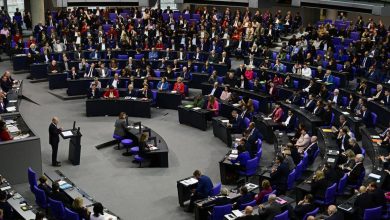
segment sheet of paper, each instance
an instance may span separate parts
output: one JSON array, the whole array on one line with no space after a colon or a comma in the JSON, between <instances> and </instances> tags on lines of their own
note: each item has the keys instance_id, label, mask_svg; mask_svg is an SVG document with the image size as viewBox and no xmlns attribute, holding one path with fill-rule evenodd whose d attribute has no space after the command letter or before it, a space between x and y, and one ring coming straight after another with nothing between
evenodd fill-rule
<instances>
[{"instance_id":1,"label":"sheet of paper","mask_svg":"<svg viewBox=\"0 0 390 220\"><path fill-rule=\"evenodd\" d=\"M5 120L5 123L8 125L15 123L15 121L13 120Z\"/></svg>"},{"instance_id":2,"label":"sheet of paper","mask_svg":"<svg viewBox=\"0 0 390 220\"><path fill-rule=\"evenodd\" d=\"M4 187L0 188L1 191L4 191L10 189L12 188L9 186Z\"/></svg>"},{"instance_id":3,"label":"sheet of paper","mask_svg":"<svg viewBox=\"0 0 390 220\"><path fill-rule=\"evenodd\" d=\"M16 111L16 107L14 106L10 107L8 107L5 109L9 112L11 112Z\"/></svg>"},{"instance_id":4,"label":"sheet of paper","mask_svg":"<svg viewBox=\"0 0 390 220\"><path fill-rule=\"evenodd\" d=\"M62 135L66 137L71 136L74 134L70 131L65 131L61 133L63 134Z\"/></svg>"},{"instance_id":5,"label":"sheet of paper","mask_svg":"<svg viewBox=\"0 0 390 220\"><path fill-rule=\"evenodd\" d=\"M15 126L13 125L7 125L7 127L9 131L9 132L13 133L21 131Z\"/></svg>"},{"instance_id":6,"label":"sheet of paper","mask_svg":"<svg viewBox=\"0 0 390 220\"><path fill-rule=\"evenodd\" d=\"M243 214L240 210L233 210L232 212L236 217L240 217L244 215Z\"/></svg>"},{"instance_id":7,"label":"sheet of paper","mask_svg":"<svg viewBox=\"0 0 390 220\"><path fill-rule=\"evenodd\" d=\"M229 123L229 120L221 120L222 123Z\"/></svg>"},{"instance_id":8,"label":"sheet of paper","mask_svg":"<svg viewBox=\"0 0 390 220\"><path fill-rule=\"evenodd\" d=\"M193 110L200 110L202 108L198 107L194 107L196 108L193 108Z\"/></svg>"},{"instance_id":9,"label":"sheet of paper","mask_svg":"<svg viewBox=\"0 0 390 220\"><path fill-rule=\"evenodd\" d=\"M16 103L18 101L16 100L10 100L9 103Z\"/></svg>"},{"instance_id":10,"label":"sheet of paper","mask_svg":"<svg viewBox=\"0 0 390 220\"><path fill-rule=\"evenodd\" d=\"M233 160L237 159L238 155L236 154L231 154L230 153L229 158Z\"/></svg>"},{"instance_id":11,"label":"sheet of paper","mask_svg":"<svg viewBox=\"0 0 390 220\"><path fill-rule=\"evenodd\" d=\"M327 162L332 163L336 162L335 161L335 159L333 158L329 158L328 157Z\"/></svg>"},{"instance_id":12,"label":"sheet of paper","mask_svg":"<svg viewBox=\"0 0 390 220\"><path fill-rule=\"evenodd\" d=\"M371 173L370 172L369 177L377 179L377 180L381 178L381 176L377 174Z\"/></svg>"},{"instance_id":13,"label":"sheet of paper","mask_svg":"<svg viewBox=\"0 0 390 220\"><path fill-rule=\"evenodd\" d=\"M349 115L351 113L347 112L341 112L345 115Z\"/></svg>"},{"instance_id":14,"label":"sheet of paper","mask_svg":"<svg viewBox=\"0 0 390 220\"><path fill-rule=\"evenodd\" d=\"M380 136L376 135L371 135L371 138L376 139L380 139Z\"/></svg>"},{"instance_id":15,"label":"sheet of paper","mask_svg":"<svg viewBox=\"0 0 390 220\"><path fill-rule=\"evenodd\" d=\"M267 117L262 118L265 120L271 120L273 118Z\"/></svg>"},{"instance_id":16,"label":"sheet of paper","mask_svg":"<svg viewBox=\"0 0 390 220\"><path fill-rule=\"evenodd\" d=\"M237 107L241 104L235 103L237 104L233 104L234 107Z\"/></svg>"}]
</instances>

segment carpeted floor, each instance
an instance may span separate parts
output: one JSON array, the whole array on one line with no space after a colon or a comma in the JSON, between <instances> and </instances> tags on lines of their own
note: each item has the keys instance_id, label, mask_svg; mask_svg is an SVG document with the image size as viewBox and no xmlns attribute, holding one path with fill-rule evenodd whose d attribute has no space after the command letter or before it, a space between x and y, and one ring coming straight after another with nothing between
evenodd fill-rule
<instances>
[{"instance_id":1,"label":"carpeted floor","mask_svg":"<svg viewBox=\"0 0 390 220\"><path fill-rule=\"evenodd\" d=\"M136 164L131 163L132 157L123 157L120 151L109 148L98 150L93 146L112 140L113 126L116 117L94 117L86 118L85 113L85 99L64 101L48 93L48 82L31 84L26 78L28 74L19 74L14 76L17 79L24 79L24 95L38 103L39 105L23 100L20 109L25 121L41 139L43 164L43 171L54 170L50 165L51 155L51 149L48 143L48 127L53 116L60 117L60 126L64 128L71 128L74 119L81 128L82 141L81 166L73 166L67 162L68 140L61 140L58 158L63 164L60 170L82 189L99 201L123 219L194 219L193 215L184 212L178 205L176 180L192 175L193 170L199 169L216 183L220 181L218 161L227 153L228 149L221 141L213 136L211 127L205 132L188 126L179 124L177 111L152 108L152 119L129 118L133 120L141 120L143 124L150 127L161 135L167 143L169 148L169 168L137 168ZM16 185L17 190L33 204L33 197L26 184ZM12 69L10 61L1 62L0 71ZM271 153L266 152L262 155L266 158L272 159ZM264 149L273 149L265 144Z\"/></svg>"}]
</instances>

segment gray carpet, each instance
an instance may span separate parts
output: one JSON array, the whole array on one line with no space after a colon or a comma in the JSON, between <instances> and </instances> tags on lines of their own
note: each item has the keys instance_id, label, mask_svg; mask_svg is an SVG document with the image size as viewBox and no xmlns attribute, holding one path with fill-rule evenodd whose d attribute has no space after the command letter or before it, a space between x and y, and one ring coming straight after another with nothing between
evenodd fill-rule
<instances>
[{"instance_id":1,"label":"gray carpet","mask_svg":"<svg viewBox=\"0 0 390 220\"><path fill-rule=\"evenodd\" d=\"M123 219L194 219L193 215L184 212L178 205L176 182L177 180L191 175L194 169L199 169L205 174L211 177L214 183L220 182L218 161L227 153L228 149L221 141L213 136L211 127L205 132L191 127L179 124L177 111L152 108L152 119L129 118L134 121L141 120L143 124L150 127L162 136L168 144L169 150L169 168L137 168L138 165L131 163L133 157L125 157L121 155L122 151L106 148L98 151L94 146L112 140L113 127L116 117L94 117L86 118L85 113L85 100L78 100L64 101L48 93L48 82L30 84L26 73L13 76L17 79L24 79L24 95L38 103L38 105L23 100L20 109L25 121L41 139L43 164L43 171L54 170L50 165L51 155L51 149L48 143L48 127L53 116L57 116L61 119L60 124L63 128L70 128L75 119L81 128L82 136L81 166L73 166L67 162L68 141L61 139L58 157L63 164L60 170L82 189L99 201ZM15 187L24 196L33 203L33 196L25 183ZM1 63L0 72L11 68L11 63L9 61ZM265 150L263 156L272 155ZM265 144L265 149L273 149Z\"/></svg>"}]
</instances>

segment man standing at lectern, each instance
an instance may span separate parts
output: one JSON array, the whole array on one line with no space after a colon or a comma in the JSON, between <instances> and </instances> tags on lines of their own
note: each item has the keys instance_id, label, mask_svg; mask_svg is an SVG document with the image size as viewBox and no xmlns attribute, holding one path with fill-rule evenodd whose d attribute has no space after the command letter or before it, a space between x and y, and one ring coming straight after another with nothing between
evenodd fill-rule
<instances>
[{"instance_id":1,"label":"man standing at lectern","mask_svg":"<svg viewBox=\"0 0 390 220\"><path fill-rule=\"evenodd\" d=\"M62 128L57 128L59 121L58 117L53 117L52 120L52 122L49 127L49 142L52 148L52 166L58 167L61 166L61 163L57 161L57 156L59 140L59 135L62 131Z\"/></svg>"}]
</instances>

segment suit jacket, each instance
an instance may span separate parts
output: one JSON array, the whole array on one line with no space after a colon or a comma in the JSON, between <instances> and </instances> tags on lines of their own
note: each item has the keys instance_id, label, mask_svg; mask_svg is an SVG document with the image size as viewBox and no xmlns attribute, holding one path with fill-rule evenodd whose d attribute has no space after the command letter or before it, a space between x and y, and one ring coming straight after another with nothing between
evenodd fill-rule
<instances>
[{"instance_id":1,"label":"suit jacket","mask_svg":"<svg viewBox=\"0 0 390 220\"><path fill-rule=\"evenodd\" d=\"M296 205L294 211L294 212L298 220L299 219L303 219L304 216L308 213L314 210L315 208L316 210L316 206L313 204L312 204L308 203L310 204L306 204Z\"/></svg>"},{"instance_id":2,"label":"suit jacket","mask_svg":"<svg viewBox=\"0 0 390 220\"><path fill-rule=\"evenodd\" d=\"M259 138L261 139L263 138L261 133L260 132L257 128L254 128L254 130L252 134L248 136L247 141L245 144L246 149L249 153L250 152L252 159L256 155L257 151L257 146L256 142Z\"/></svg>"},{"instance_id":3,"label":"suit jacket","mask_svg":"<svg viewBox=\"0 0 390 220\"><path fill-rule=\"evenodd\" d=\"M361 174L365 169L363 163L358 163L360 164L356 164L350 172L347 181L348 179L348 183L352 184L356 184L358 181Z\"/></svg>"},{"instance_id":4,"label":"suit jacket","mask_svg":"<svg viewBox=\"0 0 390 220\"><path fill-rule=\"evenodd\" d=\"M279 191L283 192L283 191L287 190L287 179L289 174L289 170L287 164L283 162L278 167L274 173L273 171L270 175L271 179L271 184L276 186L276 190Z\"/></svg>"},{"instance_id":5,"label":"suit jacket","mask_svg":"<svg viewBox=\"0 0 390 220\"><path fill-rule=\"evenodd\" d=\"M133 97L137 97L137 92L134 88L132 91L127 90L126 93L125 97L126 96Z\"/></svg>"},{"instance_id":6,"label":"suit jacket","mask_svg":"<svg viewBox=\"0 0 390 220\"><path fill-rule=\"evenodd\" d=\"M70 207L71 202L70 201L66 194L64 192L56 191L52 191L50 195L49 196L51 199L62 202L66 207Z\"/></svg>"},{"instance_id":7,"label":"suit jacket","mask_svg":"<svg viewBox=\"0 0 390 220\"><path fill-rule=\"evenodd\" d=\"M316 107L316 103L315 100L310 100L309 102L305 104L305 109L311 112L313 112L314 108Z\"/></svg>"},{"instance_id":8,"label":"suit jacket","mask_svg":"<svg viewBox=\"0 0 390 220\"><path fill-rule=\"evenodd\" d=\"M344 220L344 216L342 212L341 211L337 211L337 212L333 214L333 215L326 218L326 220Z\"/></svg>"},{"instance_id":9,"label":"suit jacket","mask_svg":"<svg viewBox=\"0 0 390 220\"><path fill-rule=\"evenodd\" d=\"M87 98L90 99L96 99L101 97L101 95L99 89L96 88L94 92L94 95L92 89L93 88L89 88L87 95Z\"/></svg>"},{"instance_id":10,"label":"suit jacket","mask_svg":"<svg viewBox=\"0 0 390 220\"><path fill-rule=\"evenodd\" d=\"M313 181L311 184L311 193L315 198L319 198L321 199L325 198L325 193L328 187L329 187L329 183L325 178L317 181Z\"/></svg>"},{"instance_id":11,"label":"suit jacket","mask_svg":"<svg viewBox=\"0 0 390 220\"><path fill-rule=\"evenodd\" d=\"M336 99L336 103L335 104L339 106L342 105L342 99L340 94L339 94ZM332 102L333 102L334 97L333 93L328 99L329 100Z\"/></svg>"},{"instance_id":12,"label":"suit jacket","mask_svg":"<svg viewBox=\"0 0 390 220\"><path fill-rule=\"evenodd\" d=\"M356 208L358 216L363 218L364 210L368 208L372 208L376 207L372 200L373 200L372 194L368 193L370 192L366 192L357 196L357 197L354 203L354 207Z\"/></svg>"},{"instance_id":13,"label":"suit jacket","mask_svg":"<svg viewBox=\"0 0 390 220\"><path fill-rule=\"evenodd\" d=\"M61 132L61 130L57 128L57 126L55 124L51 123L49 127L49 142L52 146L54 144L58 144L59 142L59 135Z\"/></svg>"},{"instance_id":14,"label":"suit jacket","mask_svg":"<svg viewBox=\"0 0 390 220\"><path fill-rule=\"evenodd\" d=\"M383 96L382 101L385 103L382 103L386 106L390 106L390 96Z\"/></svg>"},{"instance_id":15,"label":"suit jacket","mask_svg":"<svg viewBox=\"0 0 390 220\"><path fill-rule=\"evenodd\" d=\"M127 128L126 130L127 124L125 119L118 119L115 121L115 125L114 134L119 136L121 137L125 137L127 133Z\"/></svg>"},{"instance_id":16,"label":"suit jacket","mask_svg":"<svg viewBox=\"0 0 390 220\"><path fill-rule=\"evenodd\" d=\"M344 150L346 150L350 148L349 143L350 136L346 134L344 138L341 138L337 140L339 147L339 149L342 149L342 146L344 146Z\"/></svg>"},{"instance_id":17,"label":"suit jacket","mask_svg":"<svg viewBox=\"0 0 390 220\"><path fill-rule=\"evenodd\" d=\"M232 127L232 133L241 134L245 129L245 127L243 119L240 114L239 116L238 114L237 118L233 118L231 121Z\"/></svg>"},{"instance_id":18,"label":"suit jacket","mask_svg":"<svg viewBox=\"0 0 390 220\"><path fill-rule=\"evenodd\" d=\"M111 75L108 68L107 69L105 66L104 71L105 76L104 77L109 77ZM97 71L99 77L103 77L103 71L102 68L98 68Z\"/></svg>"},{"instance_id":19,"label":"suit jacket","mask_svg":"<svg viewBox=\"0 0 390 220\"><path fill-rule=\"evenodd\" d=\"M292 103L290 104L296 104L294 105L300 106L301 104L302 99L301 96L297 95L294 95L290 96L288 100Z\"/></svg>"},{"instance_id":20,"label":"suit jacket","mask_svg":"<svg viewBox=\"0 0 390 220\"><path fill-rule=\"evenodd\" d=\"M96 67L95 69L94 67L91 74L93 75L90 77L94 77L98 76L97 73ZM90 72L92 67L88 67L85 72L86 73L84 74L88 76Z\"/></svg>"},{"instance_id":21,"label":"suit jacket","mask_svg":"<svg viewBox=\"0 0 390 220\"><path fill-rule=\"evenodd\" d=\"M361 116L363 122L366 126L367 127L372 127L373 125L372 121L372 117L371 112L370 112L367 110L364 115L363 112Z\"/></svg>"},{"instance_id":22,"label":"suit jacket","mask_svg":"<svg viewBox=\"0 0 390 220\"><path fill-rule=\"evenodd\" d=\"M305 151L307 152L308 156L310 162L313 162L315 158L314 157L315 152L318 150L318 144L316 143L312 143L314 144L310 144L308 148Z\"/></svg>"},{"instance_id":23,"label":"suit jacket","mask_svg":"<svg viewBox=\"0 0 390 220\"><path fill-rule=\"evenodd\" d=\"M273 220L275 216L281 213L282 212L281 208L278 204L274 203L272 204L267 204L267 205L263 210L259 209L259 219L266 220Z\"/></svg>"},{"instance_id":24,"label":"suit jacket","mask_svg":"<svg viewBox=\"0 0 390 220\"><path fill-rule=\"evenodd\" d=\"M145 98L152 99L153 97L152 98L152 93L150 89L149 89L145 92L147 93L143 93L143 92L141 89L138 93L138 97L141 98Z\"/></svg>"},{"instance_id":25,"label":"suit jacket","mask_svg":"<svg viewBox=\"0 0 390 220\"><path fill-rule=\"evenodd\" d=\"M117 84L117 88L121 88L122 86L122 82L119 78ZM113 81L114 83L114 78L111 78L108 83L107 85L109 86L112 85Z\"/></svg>"}]
</instances>

